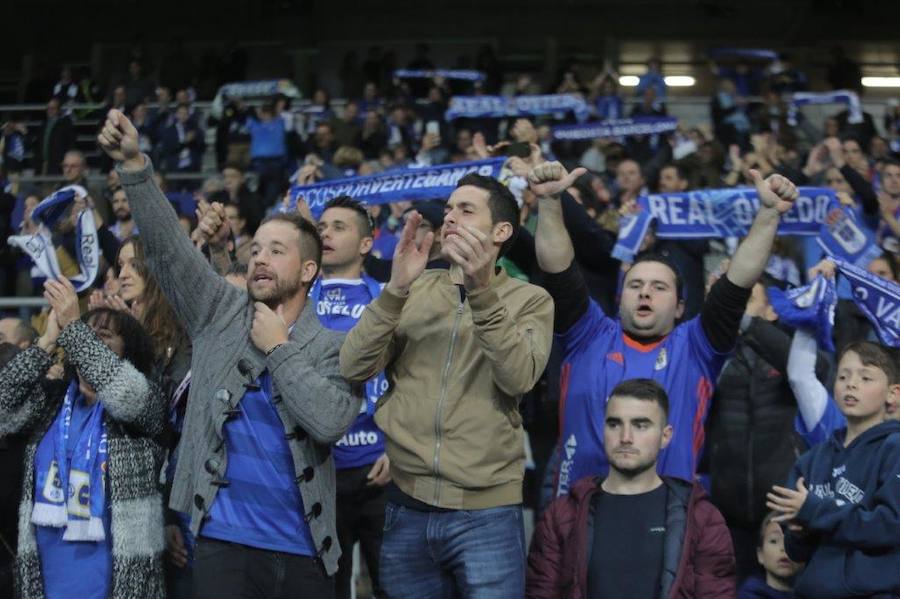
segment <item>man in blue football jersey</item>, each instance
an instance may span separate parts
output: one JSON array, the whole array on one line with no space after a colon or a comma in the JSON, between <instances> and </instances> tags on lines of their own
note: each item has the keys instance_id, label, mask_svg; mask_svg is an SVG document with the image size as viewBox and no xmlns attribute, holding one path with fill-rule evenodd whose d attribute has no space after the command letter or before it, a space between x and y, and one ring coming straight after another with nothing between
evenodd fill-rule
<instances>
[{"instance_id":1,"label":"man in blue football jersey","mask_svg":"<svg viewBox=\"0 0 900 599\"><path fill-rule=\"evenodd\" d=\"M386 502L385 486L390 480L388 457L385 453L383 433L374 422L375 403L388 387L383 372L366 382L365 400L353 425L333 447L337 481L337 532L342 551L336 576L336 598L343 599L351 598L353 545L358 540L371 577L374 597L386 597L379 584L378 565ZM363 264L373 245L372 224L365 207L348 196L340 196L328 202L318 222L318 229L322 239L322 273L311 289L310 295L320 322L326 328L346 332L356 324L366 306L381 293L381 284L363 272Z\"/></svg>"},{"instance_id":2,"label":"man in blue football jersey","mask_svg":"<svg viewBox=\"0 0 900 599\"><path fill-rule=\"evenodd\" d=\"M715 381L727 355L733 349L738 332L738 326L752 288L767 263L780 218L791 206L798 192L791 182L778 174L763 180L758 172L750 171L760 198L760 209L747 236L735 253L727 273L711 289L698 316L677 325L684 310L681 275L666 255L639 255L624 277L618 320L607 316L589 297L582 276L573 262L574 251L562 218L559 196L585 169L569 173L557 162L537 166L529 176L530 185L540 202L535 244L539 265L546 274L544 283L556 303L554 327L564 353L561 381L561 462L558 475L557 494L567 493L569 484L587 475L607 473L608 465L603 448L603 425L609 392L623 379L650 378L662 384L671 398L670 422L676 432L669 446L659 454L658 473L692 481L704 441L704 425Z\"/></svg>"}]
</instances>

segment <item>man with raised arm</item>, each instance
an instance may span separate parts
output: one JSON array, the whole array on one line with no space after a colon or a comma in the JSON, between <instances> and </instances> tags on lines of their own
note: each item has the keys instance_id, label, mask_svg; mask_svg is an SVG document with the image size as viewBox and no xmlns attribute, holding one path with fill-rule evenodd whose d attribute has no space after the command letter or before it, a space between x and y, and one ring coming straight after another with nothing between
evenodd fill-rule
<instances>
[{"instance_id":1,"label":"man with raised arm","mask_svg":"<svg viewBox=\"0 0 900 599\"><path fill-rule=\"evenodd\" d=\"M587 475L606 474L608 467L602 436L606 402L612 389L622 380L647 377L661 384L671 399L669 420L676 432L670 444L659 454L658 473L692 481L704 440L704 422L710 406L714 382L738 335L738 326L752 288L766 265L781 215L789 209L798 192L792 183L778 174L763 180L758 172L751 171L760 200L760 209L748 234L733 256L727 273L713 286L697 318L678 324L684 309L681 274L667 256L656 254L639 255L624 277L617 320L606 315L589 297L583 280L573 261L573 247L563 223L559 196L585 169L569 173L557 162L538 165L529 176L530 187L540 200L540 214L535 239L538 262L545 274L545 285L555 302L555 331L563 345L564 357L561 379L561 462L558 475L557 494L565 494L571 483Z\"/></svg>"},{"instance_id":2,"label":"man with raised arm","mask_svg":"<svg viewBox=\"0 0 900 599\"><path fill-rule=\"evenodd\" d=\"M333 576L340 552L335 529L335 474L330 445L341 437L359 412L360 402L338 371L339 334L323 329L306 295L320 267L322 244L315 226L298 215L277 215L261 225L254 236L246 291L238 289L216 274L180 227L175 212L154 181L151 161L138 150L138 132L123 114L112 109L97 140L116 165L142 238L148 265L193 342L192 379L170 507L190 515L192 531L198 540L195 557L194 596L218 598L296 596L333 597ZM228 234L227 221L211 234L219 238Z\"/></svg>"}]
</instances>

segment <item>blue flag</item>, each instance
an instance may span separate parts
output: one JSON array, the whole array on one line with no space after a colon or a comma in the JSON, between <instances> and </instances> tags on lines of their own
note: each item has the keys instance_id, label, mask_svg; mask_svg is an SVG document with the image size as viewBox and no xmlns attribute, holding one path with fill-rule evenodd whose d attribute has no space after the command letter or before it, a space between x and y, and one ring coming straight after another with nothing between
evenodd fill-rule
<instances>
[{"instance_id":1,"label":"blue flag","mask_svg":"<svg viewBox=\"0 0 900 599\"><path fill-rule=\"evenodd\" d=\"M433 166L425 168L412 168L395 170L374 175L347 178L325 181L309 185L291 187L291 204L287 210L296 210L297 197L303 197L315 218L320 215L328 201L338 196L347 195L365 204L382 204L405 200L414 201L434 199L445 199L452 193L460 179L471 173L498 178L506 158L495 158L485 160Z\"/></svg>"},{"instance_id":2,"label":"blue flag","mask_svg":"<svg viewBox=\"0 0 900 599\"><path fill-rule=\"evenodd\" d=\"M493 96L454 96L451 100L449 108L444 115L447 121L462 117L475 118L501 118L525 116L551 115L561 113L572 112L580 123L584 121L590 116L591 108L581 96L572 94L557 94L553 95Z\"/></svg>"},{"instance_id":3,"label":"blue flag","mask_svg":"<svg viewBox=\"0 0 900 599\"><path fill-rule=\"evenodd\" d=\"M585 140L638 135L650 135L668 132L677 129L678 118L670 117L635 117L637 118L618 119L572 125L565 125L553 127L552 132L554 139L565 140Z\"/></svg>"},{"instance_id":4,"label":"blue flag","mask_svg":"<svg viewBox=\"0 0 900 599\"><path fill-rule=\"evenodd\" d=\"M830 209L826 221L823 225L817 242L829 256L855 265L864 268L873 260L881 255L882 251L877 245L873 234L857 222L855 214L850 208L835 204Z\"/></svg>"},{"instance_id":5,"label":"blue flag","mask_svg":"<svg viewBox=\"0 0 900 599\"><path fill-rule=\"evenodd\" d=\"M734 188L730 189L707 190L679 193L655 194L639 197L637 201L640 210L635 225L620 228L619 238L614 252L623 260L637 253L649 225L648 220L655 222L655 235L662 239L695 239L733 237L742 237L746 235L759 208L758 196L755 188ZM778 230L778 235L798 235L811 236L818 235L832 205L837 202L835 192L829 188L801 187L797 199L790 210L782 216Z\"/></svg>"},{"instance_id":6,"label":"blue flag","mask_svg":"<svg viewBox=\"0 0 900 599\"><path fill-rule=\"evenodd\" d=\"M877 276L852 264L839 260L835 260L838 270L850 283L853 298L857 306L866 316L872 324L879 338L884 344L895 348L900 346L900 285Z\"/></svg>"},{"instance_id":7,"label":"blue flag","mask_svg":"<svg viewBox=\"0 0 900 599\"><path fill-rule=\"evenodd\" d=\"M399 69L393 72L394 77L399 79L414 78L421 78L432 79L436 77L440 77L444 79L450 79L470 81L474 82L484 80L486 77L484 73L476 70L442 69L421 70Z\"/></svg>"},{"instance_id":8,"label":"blue flag","mask_svg":"<svg viewBox=\"0 0 900 599\"><path fill-rule=\"evenodd\" d=\"M782 323L792 327L816 333L819 346L831 352L835 351L832 334L837 297L835 281L819 275L810 284L786 291L774 286L767 289L769 301Z\"/></svg>"}]
</instances>

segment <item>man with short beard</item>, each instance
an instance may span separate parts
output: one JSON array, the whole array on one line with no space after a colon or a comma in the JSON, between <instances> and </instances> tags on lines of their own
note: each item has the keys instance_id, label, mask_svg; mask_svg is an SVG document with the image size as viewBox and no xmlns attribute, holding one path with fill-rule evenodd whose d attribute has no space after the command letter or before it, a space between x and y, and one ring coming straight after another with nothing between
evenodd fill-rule
<instances>
[{"instance_id":1,"label":"man with short beard","mask_svg":"<svg viewBox=\"0 0 900 599\"><path fill-rule=\"evenodd\" d=\"M260 226L253 239L246 292L231 285L214 272L181 229L174 210L153 179L151 161L139 152L137 131L122 113L112 109L97 140L116 165L142 235L148 271L155 277L193 343L192 378L170 507L191 516L191 531L197 538L194 572L194 597L263 598L282 596L333 597L333 577L340 552L335 529L335 473L330 448L341 437L359 412L360 403L338 371L339 334L323 329L306 294L319 269L322 245L314 225L296 214L276 214ZM216 210L203 223L212 244L222 244L230 231L223 210Z\"/></svg>"},{"instance_id":2,"label":"man with short beard","mask_svg":"<svg viewBox=\"0 0 900 599\"><path fill-rule=\"evenodd\" d=\"M729 532L722 516L712 504L699 484L656 474L659 452L669 444L675 431L668 421L668 395L658 383L649 379L632 379L618 384L608 400L603 431L605 452L610 466L607 478L592 476L579 480L568 495L553 501L537 526L529 558L526 591L527 598L600 597L607 599L629 599L635 597L735 597L734 558Z\"/></svg>"}]
</instances>

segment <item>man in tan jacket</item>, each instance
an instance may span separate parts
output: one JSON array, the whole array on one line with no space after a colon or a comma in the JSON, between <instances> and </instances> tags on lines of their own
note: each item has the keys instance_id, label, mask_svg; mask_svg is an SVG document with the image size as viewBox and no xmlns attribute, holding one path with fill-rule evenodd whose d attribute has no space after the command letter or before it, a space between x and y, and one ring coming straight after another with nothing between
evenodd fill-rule
<instances>
[{"instance_id":1,"label":"man in tan jacket","mask_svg":"<svg viewBox=\"0 0 900 599\"><path fill-rule=\"evenodd\" d=\"M442 256L452 264L450 270L424 270L435 234L429 232L418 245L414 237L422 216L415 212L408 218L394 256L390 282L349 333L341 350L341 373L351 381L363 382L384 368L391 388L380 400L374 419L385 434L393 481L389 489L381 557L381 582L389 597L440 597L452 595L518 599L523 596L525 547L521 505L524 468L524 438L518 404L521 395L530 390L544 371L552 342L553 304L545 290L509 277L494 264L510 244L518 229L519 211L511 192L496 180L471 173L462 179L447 202L441 236Z\"/></svg>"}]
</instances>

